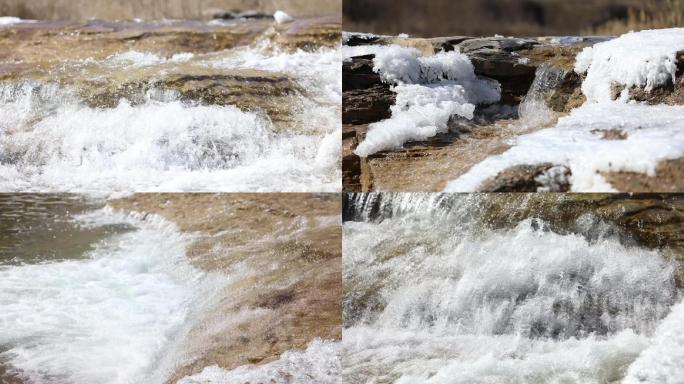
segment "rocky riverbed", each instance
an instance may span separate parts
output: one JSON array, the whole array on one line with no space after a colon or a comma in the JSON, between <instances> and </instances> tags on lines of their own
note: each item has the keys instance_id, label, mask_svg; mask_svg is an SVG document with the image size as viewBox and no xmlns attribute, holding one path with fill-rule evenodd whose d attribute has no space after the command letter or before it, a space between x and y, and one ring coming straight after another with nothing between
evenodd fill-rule
<instances>
[{"instance_id":1,"label":"rocky riverbed","mask_svg":"<svg viewBox=\"0 0 684 384\"><path fill-rule=\"evenodd\" d=\"M480 38L470 37L414 38L345 33L344 42L345 59L343 65L343 183L345 191L439 191L449 187L451 182L468 173L478 173L474 167L486 160L503 154L516 145L521 137L561 124L564 117L588 102L582 88L586 75L575 71L577 55L587 48L611 39L607 37L525 38L500 37ZM384 150L365 156L355 153L357 146L365 140L369 127L391 118L396 99L396 84L382 77L387 75L378 69L375 52L383 52L384 47L403 47L418 50L418 60L426 61L442 52L458 51L468 58L477 77L483 79L494 79L500 86L499 102L477 104L472 118L452 117L448 123L448 129L426 139L408 141L400 148ZM530 191L547 190L566 191L571 189L572 170L567 165L541 161L527 163L523 162L508 167L479 182L475 189L481 191ZM681 157L661 159L653 171L635 172L618 168L612 171L610 164L597 172L602 178L601 187L574 187L583 189L592 188L631 192L667 192L681 190ZM677 54L677 71L672 80L649 90L636 86L629 88L629 98L635 102L651 105L681 106L683 54ZM630 134L615 127L613 122L593 121L592 134L607 142L619 143L629 138ZM615 83L612 97L616 100L624 87ZM465 183L457 183L450 190L475 187ZM550 178L557 180L551 184L544 182ZM665 141L663 145L679 146Z\"/></svg>"}]
</instances>

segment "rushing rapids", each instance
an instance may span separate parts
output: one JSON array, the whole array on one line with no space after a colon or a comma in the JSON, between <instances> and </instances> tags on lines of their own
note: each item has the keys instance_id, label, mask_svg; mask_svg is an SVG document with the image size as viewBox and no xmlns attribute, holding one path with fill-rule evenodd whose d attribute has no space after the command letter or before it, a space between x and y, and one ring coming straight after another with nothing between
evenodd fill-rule
<instances>
[{"instance_id":1,"label":"rushing rapids","mask_svg":"<svg viewBox=\"0 0 684 384\"><path fill-rule=\"evenodd\" d=\"M396 194L359 194L346 197L343 228L344 336L342 357L345 379L349 382L374 383L617 383L629 376L628 382L676 382L677 370L674 365L678 340L667 339L680 316L673 306L681 300L677 280L678 264L668 252L639 245L627 228L616 227L613 216L594 207L609 205L610 196L551 196ZM576 219L562 223L543 220L575 198ZM675 354L658 365L650 365L658 351ZM630 213L629 207L614 200L615 212ZM656 199L650 203L660 210ZM528 207L535 207L528 218Z\"/></svg>"},{"instance_id":2,"label":"rushing rapids","mask_svg":"<svg viewBox=\"0 0 684 384\"><path fill-rule=\"evenodd\" d=\"M4 47L0 60L0 191L60 191L105 192L210 190L223 191L338 191L339 187L340 84L339 23L328 17L294 21L281 25L271 20L249 20L197 22L45 22L0 25L0 44Z\"/></svg>"}]
</instances>

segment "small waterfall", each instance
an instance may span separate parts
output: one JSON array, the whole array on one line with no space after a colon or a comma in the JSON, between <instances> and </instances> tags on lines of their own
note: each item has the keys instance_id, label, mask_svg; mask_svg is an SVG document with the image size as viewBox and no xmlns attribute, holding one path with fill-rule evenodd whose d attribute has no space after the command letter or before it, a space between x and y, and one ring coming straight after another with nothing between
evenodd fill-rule
<instances>
[{"instance_id":1,"label":"small waterfall","mask_svg":"<svg viewBox=\"0 0 684 384\"><path fill-rule=\"evenodd\" d=\"M527 94L518 107L518 113L521 124L525 127L542 127L549 124L554 120L555 114L547 105L545 99L549 92L553 91L568 73L564 70L546 63L538 67L535 74L535 78Z\"/></svg>"},{"instance_id":2,"label":"small waterfall","mask_svg":"<svg viewBox=\"0 0 684 384\"><path fill-rule=\"evenodd\" d=\"M181 53L166 58L150 53L129 51L97 61L92 59L75 63L67 62L54 69L54 77L48 80L9 79L0 82L0 189L7 191L72 192L108 192L208 190L215 191L338 191L340 175L340 124L341 94L339 52L325 47L313 52L279 53L243 46L206 56ZM273 88L255 92L249 76L265 79ZM220 75L193 75L189 62ZM248 73L245 81L224 76L225 72ZM212 83L200 89L195 83L202 81Z\"/></svg>"}]
</instances>

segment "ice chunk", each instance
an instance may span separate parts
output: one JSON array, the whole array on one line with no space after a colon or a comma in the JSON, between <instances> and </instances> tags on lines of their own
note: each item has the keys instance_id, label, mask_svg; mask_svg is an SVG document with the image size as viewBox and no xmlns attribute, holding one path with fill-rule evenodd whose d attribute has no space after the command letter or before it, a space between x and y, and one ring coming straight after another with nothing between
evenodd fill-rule
<instances>
[{"instance_id":1,"label":"ice chunk","mask_svg":"<svg viewBox=\"0 0 684 384\"><path fill-rule=\"evenodd\" d=\"M280 24L281 23L285 23L290 22L294 20L294 18L282 11L279 10L275 12L273 16L276 22Z\"/></svg>"},{"instance_id":2,"label":"ice chunk","mask_svg":"<svg viewBox=\"0 0 684 384\"><path fill-rule=\"evenodd\" d=\"M459 52L441 52L433 56L423 57L417 49L394 46L385 47L369 46L364 49L375 54L374 69L385 82L396 84L393 88L397 95L395 105L391 107L392 117L370 125L366 139L356 148L356 154L365 157L382 150L399 148L407 141L424 140L437 134L448 131L448 122L451 116L457 115L469 119L473 118L475 104L497 102L500 97L500 86L496 81L476 78L471 61Z\"/></svg>"},{"instance_id":3,"label":"ice chunk","mask_svg":"<svg viewBox=\"0 0 684 384\"><path fill-rule=\"evenodd\" d=\"M648 30L637 32L631 32L609 41L599 43L591 47L586 48L576 57L575 71L579 73L588 73L583 83L582 90L589 102L610 101L613 93L612 86L616 84L624 86L626 90L633 86L644 87L647 92L658 86L674 80L677 69L676 55L678 51L684 50L684 28L674 28L670 29ZM627 101L628 96L627 92L623 90L621 101Z\"/></svg>"}]
</instances>

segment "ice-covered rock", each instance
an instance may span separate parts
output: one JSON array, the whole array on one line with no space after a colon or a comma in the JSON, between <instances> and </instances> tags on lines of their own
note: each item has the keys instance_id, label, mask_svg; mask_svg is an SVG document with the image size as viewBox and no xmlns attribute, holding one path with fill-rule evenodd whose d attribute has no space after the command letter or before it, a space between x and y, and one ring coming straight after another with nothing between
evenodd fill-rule
<instances>
[{"instance_id":1,"label":"ice-covered rock","mask_svg":"<svg viewBox=\"0 0 684 384\"><path fill-rule=\"evenodd\" d=\"M629 101L629 89L633 87L643 87L646 92L670 82L674 83L677 70L677 53L684 49L684 28L674 28L670 29L648 30L637 32L631 32L609 41L599 43L591 47L585 48L576 58L575 71L579 73L586 73L586 78L583 83L582 90L589 102L611 101L614 93L613 86L618 85L623 87L620 97L622 101Z\"/></svg>"}]
</instances>

